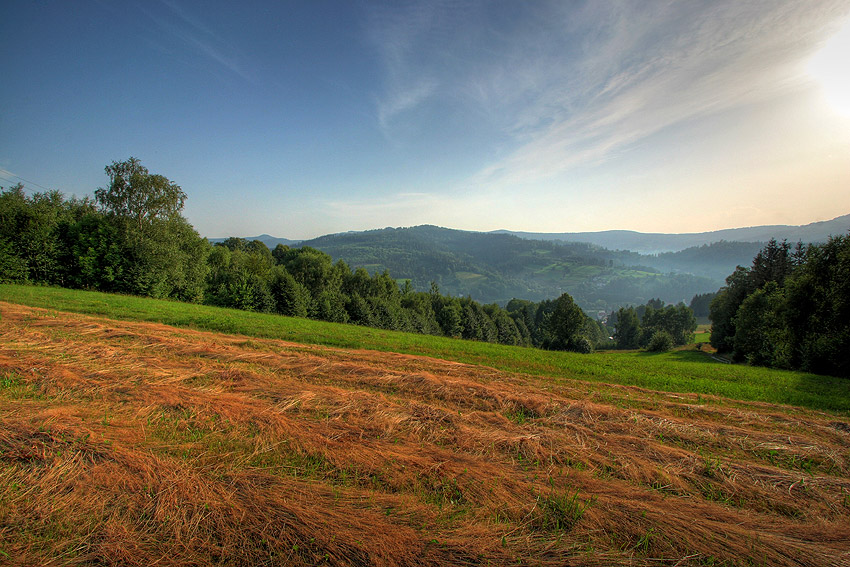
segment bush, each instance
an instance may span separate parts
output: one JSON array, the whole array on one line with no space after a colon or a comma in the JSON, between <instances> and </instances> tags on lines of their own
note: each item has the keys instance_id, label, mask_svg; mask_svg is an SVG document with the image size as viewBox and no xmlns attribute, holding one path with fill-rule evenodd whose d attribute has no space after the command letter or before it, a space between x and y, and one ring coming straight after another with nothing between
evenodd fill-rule
<instances>
[{"instance_id":1,"label":"bush","mask_svg":"<svg viewBox=\"0 0 850 567\"><path fill-rule=\"evenodd\" d=\"M673 340L671 336L668 332L661 330L657 330L651 337L647 346L647 350L651 352L664 352L673 348Z\"/></svg>"},{"instance_id":2,"label":"bush","mask_svg":"<svg viewBox=\"0 0 850 567\"><path fill-rule=\"evenodd\" d=\"M569 350L579 353L584 354L589 354L593 352L593 344L588 338L584 337L578 337L571 341Z\"/></svg>"}]
</instances>

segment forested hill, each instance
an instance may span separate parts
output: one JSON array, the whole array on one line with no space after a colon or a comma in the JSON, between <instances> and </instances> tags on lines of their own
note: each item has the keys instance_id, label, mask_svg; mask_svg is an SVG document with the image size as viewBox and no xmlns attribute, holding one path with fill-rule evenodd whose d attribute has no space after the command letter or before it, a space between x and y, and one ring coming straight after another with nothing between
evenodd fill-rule
<instances>
[{"instance_id":1,"label":"forested hill","mask_svg":"<svg viewBox=\"0 0 850 567\"><path fill-rule=\"evenodd\" d=\"M730 229L699 233L672 234L656 233L645 233L623 230L615 230L594 232L542 233L521 232L502 230L493 232L497 234L511 234L526 239L591 243L611 249L621 249L644 253L674 252L693 247L698 247L722 241L730 241L756 243L765 243L772 238L777 240L800 241L810 243L825 242L829 236L846 234L850 224L850 213L827 221L817 222L799 226L781 225L771 225Z\"/></svg>"},{"instance_id":2,"label":"forested hill","mask_svg":"<svg viewBox=\"0 0 850 567\"><path fill-rule=\"evenodd\" d=\"M514 297L537 300L555 297L567 291L586 310L608 310L622 304L641 304L656 296L671 303L690 300L694 294L715 291L722 285L722 278L711 278L682 273L674 274L664 273L678 268L659 269L645 265L656 258L625 251L611 251L592 244L547 242L522 239L512 235L462 231L430 226L419 226L410 228L390 228L363 232L329 235L300 243L321 250L355 267L364 267L372 273L387 270L397 279L410 279L417 290L428 290L432 281L437 282L442 292L458 296L468 296L485 303L507 301ZM748 263L753 255L748 249L741 257L741 262ZM667 266L675 265L675 258L665 258Z\"/></svg>"},{"instance_id":3,"label":"forested hill","mask_svg":"<svg viewBox=\"0 0 850 567\"><path fill-rule=\"evenodd\" d=\"M292 240L285 238L274 237L267 234L263 234L258 236L254 236L244 237L245 240L250 242L256 240L261 242L266 245L270 249L274 249L279 244L290 246L298 245L301 241L299 240ZM213 244L221 243L227 240L227 237L220 237L216 238L207 238Z\"/></svg>"},{"instance_id":4,"label":"forested hill","mask_svg":"<svg viewBox=\"0 0 850 567\"><path fill-rule=\"evenodd\" d=\"M669 252L643 256L642 263L650 265L664 272L680 272L689 273L710 278L722 283L729 274L739 265L746 266L750 264L753 257L764 247L765 243L761 242L739 242L721 241L710 244L689 248L676 252Z\"/></svg>"}]
</instances>

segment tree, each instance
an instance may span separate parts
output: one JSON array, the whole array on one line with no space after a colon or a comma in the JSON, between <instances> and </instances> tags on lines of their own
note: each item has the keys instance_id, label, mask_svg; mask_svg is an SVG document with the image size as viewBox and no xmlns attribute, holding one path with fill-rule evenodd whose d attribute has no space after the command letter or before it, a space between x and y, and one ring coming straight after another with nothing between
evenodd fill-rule
<instances>
[{"instance_id":1,"label":"tree","mask_svg":"<svg viewBox=\"0 0 850 567\"><path fill-rule=\"evenodd\" d=\"M790 251L790 245L785 241L779 243L773 238L768 243L755 257L750 272L751 285L754 290L762 288L769 282L776 282L781 288L784 284L785 280L791 273L793 263Z\"/></svg>"},{"instance_id":2,"label":"tree","mask_svg":"<svg viewBox=\"0 0 850 567\"><path fill-rule=\"evenodd\" d=\"M496 327L478 303L473 301L469 298L461 299L462 311L461 309L463 326L462 337L468 340L475 340L487 342L495 342L497 335Z\"/></svg>"},{"instance_id":3,"label":"tree","mask_svg":"<svg viewBox=\"0 0 850 567\"><path fill-rule=\"evenodd\" d=\"M15 254L14 248L10 242L4 239L0 238L0 283L21 283L26 281L27 275L27 267L26 262Z\"/></svg>"},{"instance_id":4,"label":"tree","mask_svg":"<svg viewBox=\"0 0 850 567\"><path fill-rule=\"evenodd\" d=\"M125 253L126 247L123 236L109 220L101 214L89 214L64 228L62 237L65 253L64 263L66 270L65 284L76 288L89 288L107 292L119 291L129 259Z\"/></svg>"},{"instance_id":5,"label":"tree","mask_svg":"<svg viewBox=\"0 0 850 567\"><path fill-rule=\"evenodd\" d=\"M615 327L614 338L617 344L617 349L635 349L639 347L640 329L640 322L638 318L636 310L632 307L620 308L616 314L617 321Z\"/></svg>"},{"instance_id":6,"label":"tree","mask_svg":"<svg viewBox=\"0 0 850 567\"><path fill-rule=\"evenodd\" d=\"M295 280L307 288L316 298L327 289L335 292L340 290L341 284L341 274L333 269L333 261L330 255L310 247L305 246L288 250L282 257L282 263Z\"/></svg>"},{"instance_id":7,"label":"tree","mask_svg":"<svg viewBox=\"0 0 850 567\"><path fill-rule=\"evenodd\" d=\"M343 294L338 291L330 289L325 289L314 298L308 315L312 318L332 322L344 323L348 321L349 317L345 307L347 298Z\"/></svg>"},{"instance_id":8,"label":"tree","mask_svg":"<svg viewBox=\"0 0 850 567\"><path fill-rule=\"evenodd\" d=\"M695 317L708 317L709 315L710 303L716 295L716 292L712 293L697 294L693 296L689 306L693 311Z\"/></svg>"},{"instance_id":9,"label":"tree","mask_svg":"<svg viewBox=\"0 0 850 567\"><path fill-rule=\"evenodd\" d=\"M411 292L402 294L401 301L401 305L407 311L412 331L424 334L441 335L442 331L437 320L431 295L426 292Z\"/></svg>"},{"instance_id":10,"label":"tree","mask_svg":"<svg viewBox=\"0 0 850 567\"><path fill-rule=\"evenodd\" d=\"M348 296L348 300L346 306L346 310L349 316L349 321L355 324L365 326L375 326L375 317L369 302L358 293L355 293Z\"/></svg>"},{"instance_id":11,"label":"tree","mask_svg":"<svg viewBox=\"0 0 850 567\"><path fill-rule=\"evenodd\" d=\"M95 192L96 201L106 212L132 220L140 230L157 219L170 219L179 215L183 208L186 196L180 187L162 175L150 174L137 158L132 157L122 162L114 162L104 169L111 180L108 188L98 188Z\"/></svg>"},{"instance_id":12,"label":"tree","mask_svg":"<svg viewBox=\"0 0 850 567\"><path fill-rule=\"evenodd\" d=\"M299 283L287 272L283 266L275 266L272 273L270 286L270 290L275 302L275 309L277 313L288 316L299 317L307 317L312 300L310 293L304 286Z\"/></svg>"},{"instance_id":13,"label":"tree","mask_svg":"<svg viewBox=\"0 0 850 567\"><path fill-rule=\"evenodd\" d=\"M275 265L274 259L271 252L263 242L258 240L254 240L247 243L244 249L246 255L244 267L247 271L264 279L268 279L273 266Z\"/></svg>"},{"instance_id":14,"label":"tree","mask_svg":"<svg viewBox=\"0 0 850 567\"><path fill-rule=\"evenodd\" d=\"M805 260L786 287L785 321L792 350L792 367L814 372L850 377L850 235L833 236L823 245L810 245L806 251Z\"/></svg>"},{"instance_id":15,"label":"tree","mask_svg":"<svg viewBox=\"0 0 850 567\"><path fill-rule=\"evenodd\" d=\"M550 348L558 350L575 350L587 317L569 294L564 293L555 300L552 313L548 321L547 330L550 337ZM581 345L583 351L585 345Z\"/></svg>"},{"instance_id":16,"label":"tree","mask_svg":"<svg viewBox=\"0 0 850 567\"><path fill-rule=\"evenodd\" d=\"M150 173L135 157L123 162L114 162L104 169L111 180L108 188L100 188L95 191L96 202L120 232L125 245L125 256L128 260L119 286L119 291L140 295L195 301L202 301L210 246L181 215L186 196L178 186L163 176Z\"/></svg>"},{"instance_id":17,"label":"tree","mask_svg":"<svg viewBox=\"0 0 850 567\"><path fill-rule=\"evenodd\" d=\"M343 280L342 288L343 292L349 295L357 295L363 298L370 296L372 291L372 286L371 277L366 269L362 267L358 267L353 273L349 273Z\"/></svg>"},{"instance_id":18,"label":"tree","mask_svg":"<svg viewBox=\"0 0 850 567\"><path fill-rule=\"evenodd\" d=\"M712 323L710 342L719 352L732 352L734 348L735 325L734 318L739 307L752 290L748 269L738 266L734 272L726 278L726 286L722 287L711 302L709 316Z\"/></svg>"},{"instance_id":19,"label":"tree","mask_svg":"<svg viewBox=\"0 0 850 567\"><path fill-rule=\"evenodd\" d=\"M17 184L11 188L0 193L0 240L5 240L12 244L11 249L17 261L8 256L6 262L13 266L16 273L25 266L27 271L25 279L34 282L54 284L62 284L65 268L59 258L62 253L59 232L60 225L71 222L74 210L79 209L80 201L65 201L61 193L56 191L34 194L30 197L25 196L22 184Z\"/></svg>"},{"instance_id":20,"label":"tree","mask_svg":"<svg viewBox=\"0 0 850 567\"><path fill-rule=\"evenodd\" d=\"M510 317L508 313L496 304L492 304L484 306L484 310L493 322L496 327L498 335L497 341L502 344L515 345L523 344L523 338L515 321Z\"/></svg>"},{"instance_id":21,"label":"tree","mask_svg":"<svg viewBox=\"0 0 850 567\"><path fill-rule=\"evenodd\" d=\"M778 244L773 240L755 257L751 271L740 267L728 279L726 285L711 304L712 344L720 350L731 351L736 360L745 360L752 364L783 367L839 376L850 377L850 236L829 237L827 243L803 247L800 243L792 254L787 243Z\"/></svg>"},{"instance_id":22,"label":"tree","mask_svg":"<svg viewBox=\"0 0 850 567\"><path fill-rule=\"evenodd\" d=\"M272 251L272 255L276 264L283 264L288 254L291 249L289 246L281 244L277 244Z\"/></svg>"},{"instance_id":23,"label":"tree","mask_svg":"<svg viewBox=\"0 0 850 567\"><path fill-rule=\"evenodd\" d=\"M692 342L694 338L694 332L698 326L696 320L693 310L682 302L674 306L667 306L665 309L666 313L665 322L665 329L671 336L674 345L677 346L688 344Z\"/></svg>"},{"instance_id":24,"label":"tree","mask_svg":"<svg viewBox=\"0 0 850 567\"><path fill-rule=\"evenodd\" d=\"M440 301L436 310L436 318L443 334L449 337L460 337L464 330L463 321L462 309L457 300L449 298L442 298L446 301Z\"/></svg>"},{"instance_id":25,"label":"tree","mask_svg":"<svg viewBox=\"0 0 850 567\"><path fill-rule=\"evenodd\" d=\"M784 290L775 282L769 282L764 287L755 291L744 300L735 315L734 358L740 361L744 360L754 365L786 367L789 363L789 344L782 319L783 305L785 301Z\"/></svg>"}]
</instances>

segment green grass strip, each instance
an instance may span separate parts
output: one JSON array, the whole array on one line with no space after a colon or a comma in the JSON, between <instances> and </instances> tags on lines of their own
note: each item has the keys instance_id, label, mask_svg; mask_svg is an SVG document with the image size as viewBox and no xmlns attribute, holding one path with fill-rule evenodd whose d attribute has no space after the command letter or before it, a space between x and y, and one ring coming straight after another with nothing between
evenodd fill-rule
<instances>
[{"instance_id":1,"label":"green grass strip","mask_svg":"<svg viewBox=\"0 0 850 567\"><path fill-rule=\"evenodd\" d=\"M850 415L850 380L806 373L719 363L699 351L676 351L660 354L637 352L604 352L588 355L500 345L362 327L145 298L57 288L0 284L0 300L31 306L125 320L156 322L180 327L352 349L363 349L421 355L555 379L574 379L636 386L661 391L715 395L741 400L786 404Z\"/></svg>"}]
</instances>

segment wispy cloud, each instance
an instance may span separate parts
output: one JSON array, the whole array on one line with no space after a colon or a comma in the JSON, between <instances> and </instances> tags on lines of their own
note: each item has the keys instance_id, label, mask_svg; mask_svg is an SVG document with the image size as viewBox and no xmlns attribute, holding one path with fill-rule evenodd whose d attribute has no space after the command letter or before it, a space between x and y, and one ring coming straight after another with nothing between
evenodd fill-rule
<instances>
[{"instance_id":1,"label":"wispy cloud","mask_svg":"<svg viewBox=\"0 0 850 567\"><path fill-rule=\"evenodd\" d=\"M671 126L709 114L779 96L801 85L800 58L813 27L823 25L800 5L786 4L760 5L716 4L680 4L662 7L627 4L624 8L584 14L588 29L595 31L580 60L565 68L581 77L580 83L565 75L552 80L551 87L538 93L533 103L518 117L515 128L524 135L523 143L509 157L482 170L478 180L484 182L516 183L550 178L579 164L590 165L607 159L617 150Z\"/></svg>"},{"instance_id":2,"label":"wispy cloud","mask_svg":"<svg viewBox=\"0 0 850 567\"><path fill-rule=\"evenodd\" d=\"M405 85L393 87L385 100L381 101L378 110L378 120L382 130L387 131L390 127L390 123L395 116L407 110L413 109L426 100L437 90L437 81L423 77L418 80Z\"/></svg>"},{"instance_id":3,"label":"wispy cloud","mask_svg":"<svg viewBox=\"0 0 850 567\"><path fill-rule=\"evenodd\" d=\"M331 217L347 218L347 217L380 219L385 218L398 218L403 219L412 214L433 208L439 200L437 196L432 194L419 192L400 192L383 199L365 198L341 199L328 201L324 206Z\"/></svg>"},{"instance_id":4,"label":"wispy cloud","mask_svg":"<svg viewBox=\"0 0 850 567\"><path fill-rule=\"evenodd\" d=\"M461 227L471 218L486 211L486 204L480 195L462 194L447 196L435 193L415 192L402 192L378 199L373 197L365 198L338 199L324 203L321 208L325 217L345 226L351 226L351 219L356 219L360 226L353 229L366 229L385 225L388 219L392 219L393 226L409 226L427 223Z\"/></svg>"},{"instance_id":5,"label":"wispy cloud","mask_svg":"<svg viewBox=\"0 0 850 567\"><path fill-rule=\"evenodd\" d=\"M197 54L213 62L222 68L250 82L254 82L254 78L250 72L246 57L240 54L237 48L205 24L203 20L170 0L160 0L159 4L166 9L157 10L149 6L141 6L141 10L165 33L181 42Z\"/></svg>"},{"instance_id":6,"label":"wispy cloud","mask_svg":"<svg viewBox=\"0 0 850 567\"><path fill-rule=\"evenodd\" d=\"M590 2L581 5L562 2L524 4L513 15L496 17L486 4L474 2L426 2L400 8L375 9L371 19L370 34L380 53L385 73L385 88L378 104L378 120L385 131L403 120L414 120L417 112L436 100L464 112L486 117L512 140L513 148L480 170L468 184L473 187L499 187L552 179L573 168L603 163L620 151L664 129L727 110L783 96L805 85L804 59L814 51L825 26L850 10L845 0L826 0L815 5L807 2L745 2L726 0L718 2Z\"/></svg>"},{"instance_id":7,"label":"wispy cloud","mask_svg":"<svg viewBox=\"0 0 850 567\"><path fill-rule=\"evenodd\" d=\"M418 106L449 85L441 84L452 47L450 39L468 11L468 3L449 0L432 0L434 1L379 4L371 5L367 17L367 31L370 41L378 52L384 71L384 89L377 102L378 122L385 132L390 128L392 120L397 116Z\"/></svg>"}]
</instances>

